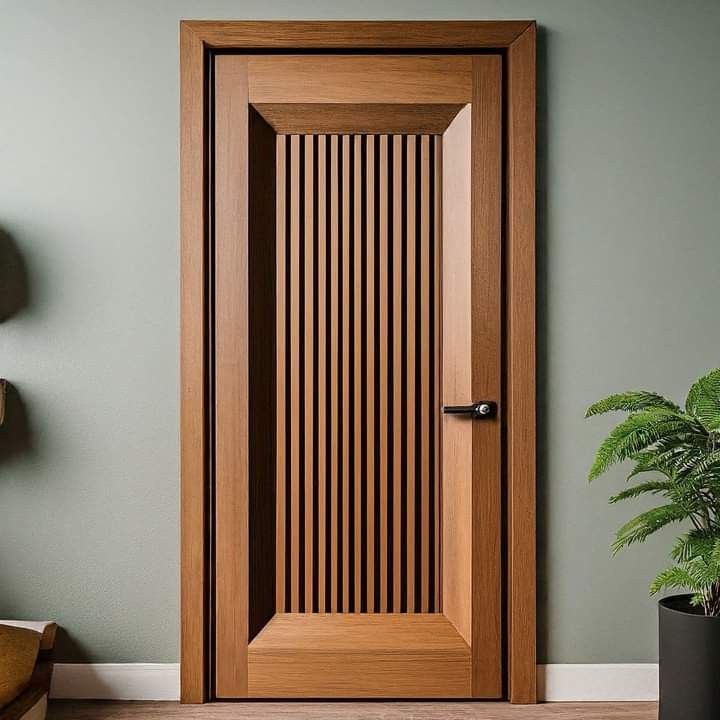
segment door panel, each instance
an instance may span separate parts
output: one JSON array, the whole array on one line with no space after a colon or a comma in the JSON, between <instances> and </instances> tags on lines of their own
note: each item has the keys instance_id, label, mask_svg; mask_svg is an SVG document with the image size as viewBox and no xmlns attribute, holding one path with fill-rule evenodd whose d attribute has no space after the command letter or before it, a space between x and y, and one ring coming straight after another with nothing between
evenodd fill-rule
<instances>
[{"instance_id":1,"label":"door panel","mask_svg":"<svg viewBox=\"0 0 720 720\"><path fill-rule=\"evenodd\" d=\"M500 152L501 63L499 56L217 56L215 60L214 190L215 504L215 686L217 697L501 696L500 543L500 423L497 414L483 421L441 414L443 405L500 399Z\"/></svg>"},{"instance_id":2,"label":"door panel","mask_svg":"<svg viewBox=\"0 0 720 720\"><path fill-rule=\"evenodd\" d=\"M436 293L440 248L434 226L440 205L435 189L440 161L440 139L434 136L297 135L277 137L278 177L278 312L276 318L278 382L291 391L277 393L277 417L281 419L277 457L277 612L433 612L440 606L435 563L439 550L436 494L438 445L435 429L438 419L439 314Z\"/></svg>"}]
</instances>

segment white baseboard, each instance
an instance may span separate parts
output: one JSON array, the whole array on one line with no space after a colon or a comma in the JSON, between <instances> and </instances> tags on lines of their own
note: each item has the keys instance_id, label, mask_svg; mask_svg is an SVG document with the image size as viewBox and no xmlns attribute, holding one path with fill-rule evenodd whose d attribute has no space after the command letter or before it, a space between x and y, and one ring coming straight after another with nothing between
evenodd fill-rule
<instances>
[{"instance_id":1,"label":"white baseboard","mask_svg":"<svg viewBox=\"0 0 720 720\"><path fill-rule=\"evenodd\" d=\"M145 700L178 700L180 691L180 666L176 663L164 664L150 663L64 664L59 663L54 666L50 696L59 699Z\"/></svg>"},{"instance_id":2,"label":"white baseboard","mask_svg":"<svg viewBox=\"0 0 720 720\"><path fill-rule=\"evenodd\" d=\"M540 699L550 702L593 701L656 701L658 697L658 664L551 664L538 666L538 694Z\"/></svg>"},{"instance_id":3,"label":"white baseboard","mask_svg":"<svg viewBox=\"0 0 720 720\"><path fill-rule=\"evenodd\" d=\"M179 696L179 664L132 663L128 664L55 664L50 697L68 699L145 700L177 700ZM538 666L538 679L539 699L550 702L591 701L655 701L658 696L658 668L656 664L552 664Z\"/></svg>"}]
</instances>

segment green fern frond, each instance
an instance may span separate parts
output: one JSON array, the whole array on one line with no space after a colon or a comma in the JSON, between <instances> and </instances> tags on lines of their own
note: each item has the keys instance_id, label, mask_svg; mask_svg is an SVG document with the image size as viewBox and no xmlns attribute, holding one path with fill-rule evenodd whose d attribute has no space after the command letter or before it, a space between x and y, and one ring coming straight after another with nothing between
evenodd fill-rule
<instances>
[{"instance_id":1,"label":"green fern frond","mask_svg":"<svg viewBox=\"0 0 720 720\"><path fill-rule=\"evenodd\" d=\"M626 478L628 482L635 477L643 473L654 472L660 473L671 479L672 475L672 469L665 463L661 461L661 454L655 449L647 451L642 451L633 455L631 459L635 461L636 464Z\"/></svg>"},{"instance_id":2,"label":"green fern frond","mask_svg":"<svg viewBox=\"0 0 720 720\"><path fill-rule=\"evenodd\" d=\"M614 495L609 498L609 503L614 504L623 500L636 498L644 494L649 493L655 494L662 493L669 493L676 487L674 482L667 480L657 480L644 482L626 489Z\"/></svg>"},{"instance_id":3,"label":"green fern frond","mask_svg":"<svg viewBox=\"0 0 720 720\"><path fill-rule=\"evenodd\" d=\"M676 404L656 393L648 391L629 391L623 393L613 394L591 405L587 410L585 416L587 418L596 415L614 411L636 412L651 408L662 408L674 411L681 410Z\"/></svg>"},{"instance_id":4,"label":"green fern frond","mask_svg":"<svg viewBox=\"0 0 720 720\"><path fill-rule=\"evenodd\" d=\"M689 475L696 476L701 476L720 472L720 449L709 453L704 453L697 451L683 463L683 471L690 471Z\"/></svg>"},{"instance_id":5,"label":"green fern frond","mask_svg":"<svg viewBox=\"0 0 720 720\"><path fill-rule=\"evenodd\" d=\"M689 562L693 557L704 556L710 556L714 551L716 546L719 542L717 535L706 530L692 530L678 538L671 552L672 558L679 562Z\"/></svg>"},{"instance_id":6,"label":"green fern frond","mask_svg":"<svg viewBox=\"0 0 720 720\"><path fill-rule=\"evenodd\" d=\"M648 537L667 525L687 519L690 514L686 508L676 503L665 505L650 509L633 518L619 529L612 545L613 554L617 554L620 550L632 544L644 541Z\"/></svg>"},{"instance_id":7,"label":"green fern frond","mask_svg":"<svg viewBox=\"0 0 720 720\"><path fill-rule=\"evenodd\" d=\"M687 589L697 592L694 579L690 575L687 570L679 566L674 566L664 570L659 573L651 584L649 590L651 597L666 589Z\"/></svg>"},{"instance_id":8,"label":"green fern frond","mask_svg":"<svg viewBox=\"0 0 720 720\"><path fill-rule=\"evenodd\" d=\"M697 557L684 564L689 574L694 580L696 584L693 589L701 592L706 591L714 584L720 581L720 567L703 557Z\"/></svg>"},{"instance_id":9,"label":"green fern frond","mask_svg":"<svg viewBox=\"0 0 720 720\"><path fill-rule=\"evenodd\" d=\"M686 401L686 412L698 418L705 428L712 432L720 429L720 367L710 372L696 381L689 391Z\"/></svg>"},{"instance_id":10,"label":"green fern frond","mask_svg":"<svg viewBox=\"0 0 720 720\"><path fill-rule=\"evenodd\" d=\"M646 540L649 536L672 523L687 521L686 532L676 541L671 554L677 564L661 572L650 587L651 595L667 588L686 589L691 593L691 603L702 607L705 614L720 616L720 368L700 378L689 391L684 410L654 392L632 392L613 395L589 406L586 417L617 410L629 412L629 417L615 427L600 445L589 473L589 480L595 479L613 465L629 459L635 462L627 481L644 473L655 473L613 495L609 502L614 503L650 494L663 497L664 504L641 513L625 524L617 533L612 547L614 553L632 544Z\"/></svg>"},{"instance_id":11,"label":"green fern frond","mask_svg":"<svg viewBox=\"0 0 720 720\"><path fill-rule=\"evenodd\" d=\"M663 589L687 589L693 594L692 605L704 605L706 612L717 613L717 589L720 584L720 538L707 536L702 533L696 534L694 546L689 533L683 544L683 538L674 549L673 554L679 557L690 553L690 557L679 561L679 564L661 572L650 586L650 594L654 595ZM695 556L692 552L699 552Z\"/></svg>"},{"instance_id":12,"label":"green fern frond","mask_svg":"<svg viewBox=\"0 0 720 720\"><path fill-rule=\"evenodd\" d=\"M686 476L692 473L695 467L703 458L705 454L700 448L692 447L682 451L675 452L669 462L670 462L676 475L681 476Z\"/></svg>"},{"instance_id":13,"label":"green fern frond","mask_svg":"<svg viewBox=\"0 0 720 720\"><path fill-rule=\"evenodd\" d=\"M685 432L693 432L694 426L682 414L662 408L654 408L632 415L614 428L598 449L594 462L589 473L589 480L593 480L605 472L611 465L633 457L663 438Z\"/></svg>"},{"instance_id":14,"label":"green fern frond","mask_svg":"<svg viewBox=\"0 0 720 720\"><path fill-rule=\"evenodd\" d=\"M653 446L651 450L640 451L631 457L637 463L627 477L628 481L637 475L648 472L659 472L670 479L683 472L683 468L696 462L703 456L702 451L693 447L688 447L685 433L660 438Z\"/></svg>"}]
</instances>

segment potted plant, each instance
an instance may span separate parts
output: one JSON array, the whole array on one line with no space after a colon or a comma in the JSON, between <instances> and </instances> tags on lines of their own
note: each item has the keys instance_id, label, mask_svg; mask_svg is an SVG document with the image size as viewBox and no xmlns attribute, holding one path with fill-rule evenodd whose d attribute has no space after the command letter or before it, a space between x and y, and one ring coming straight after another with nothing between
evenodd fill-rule
<instances>
[{"instance_id":1,"label":"potted plant","mask_svg":"<svg viewBox=\"0 0 720 720\"><path fill-rule=\"evenodd\" d=\"M610 498L611 504L650 494L658 499L658 505L636 516L619 529L612 547L614 553L635 543L642 542L662 528L674 523L682 523L682 531L671 551L673 564L658 574L650 586L651 596L669 589L686 592L663 598L659 605L660 720L717 720L720 716L720 368L699 379L690 389L684 408L653 392L635 391L612 395L590 406L585 417L613 411L625 411L630 415L614 428L598 448L588 479L595 480L614 464L630 459L634 465L628 476L628 487Z\"/></svg>"}]
</instances>

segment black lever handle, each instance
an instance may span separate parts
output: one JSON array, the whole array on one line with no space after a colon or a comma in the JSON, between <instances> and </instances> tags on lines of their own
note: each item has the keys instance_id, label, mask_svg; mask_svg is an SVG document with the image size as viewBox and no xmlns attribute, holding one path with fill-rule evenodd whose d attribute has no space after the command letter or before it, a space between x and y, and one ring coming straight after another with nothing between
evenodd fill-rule
<instances>
[{"instance_id":1,"label":"black lever handle","mask_svg":"<svg viewBox=\"0 0 720 720\"><path fill-rule=\"evenodd\" d=\"M484 419L494 417L496 410L496 402L482 400L470 405L452 406L444 406L442 411L446 414L466 415L476 419Z\"/></svg>"}]
</instances>

